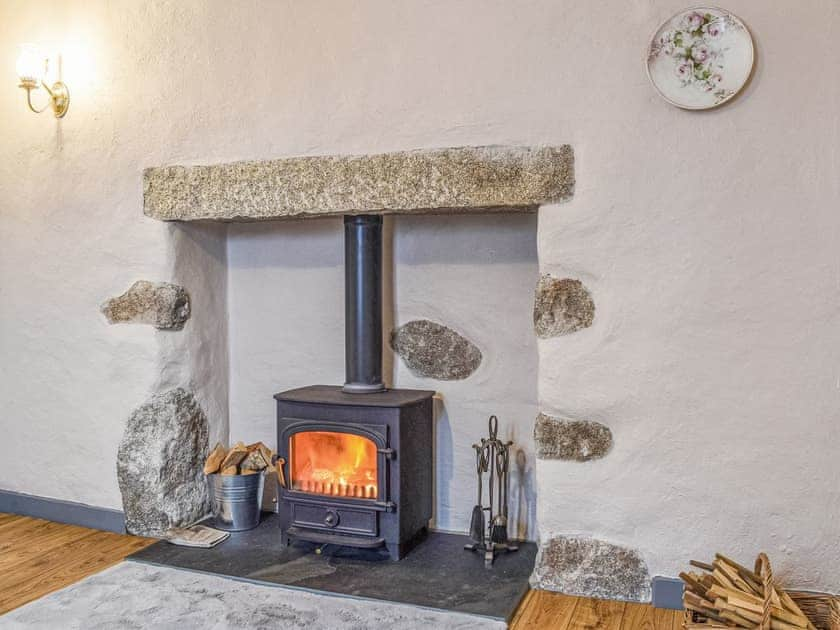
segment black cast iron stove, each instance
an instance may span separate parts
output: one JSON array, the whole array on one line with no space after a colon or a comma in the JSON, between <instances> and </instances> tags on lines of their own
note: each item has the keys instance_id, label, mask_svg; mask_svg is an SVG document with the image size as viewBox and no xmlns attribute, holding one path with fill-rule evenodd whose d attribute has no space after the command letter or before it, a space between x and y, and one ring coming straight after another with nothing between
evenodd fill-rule
<instances>
[{"instance_id":1,"label":"black cast iron stove","mask_svg":"<svg viewBox=\"0 0 840 630\"><path fill-rule=\"evenodd\" d=\"M386 547L391 558L399 561L424 534L432 514L432 399L434 391L386 389L382 379L382 218L378 216L346 216L344 220L345 236L345 348L346 382L343 387L316 385L275 394L278 415L277 452L282 461L286 485L278 489L280 524L283 545L293 539L366 548Z\"/></svg>"}]
</instances>

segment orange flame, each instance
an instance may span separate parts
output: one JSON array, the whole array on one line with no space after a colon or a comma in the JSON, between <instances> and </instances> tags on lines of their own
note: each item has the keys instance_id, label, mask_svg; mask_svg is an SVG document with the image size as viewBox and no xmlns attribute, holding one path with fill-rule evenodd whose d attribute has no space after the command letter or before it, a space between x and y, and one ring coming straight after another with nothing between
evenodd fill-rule
<instances>
[{"instance_id":1,"label":"orange flame","mask_svg":"<svg viewBox=\"0 0 840 630\"><path fill-rule=\"evenodd\" d=\"M290 456L291 484L293 489L310 493L373 499L378 497L377 479L377 456L376 445L369 439L356 435L337 432L311 431L293 434L290 441Z\"/></svg>"}]
</instances>

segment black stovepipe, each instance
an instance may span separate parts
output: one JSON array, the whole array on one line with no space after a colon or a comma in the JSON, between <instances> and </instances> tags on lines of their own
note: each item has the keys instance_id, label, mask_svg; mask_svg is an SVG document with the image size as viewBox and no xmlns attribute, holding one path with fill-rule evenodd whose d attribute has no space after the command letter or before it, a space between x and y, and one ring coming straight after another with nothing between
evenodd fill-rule
<instances>
[{"instance_id":1,"label":"black stovepipe","mask_svg":"<svg viewBox=\"0 0 840 630\"><path fill-rule=\"evenodd\" d=\"M345 251L345 357L346 379L343 390L348 393L361 394L381 392L385 390L382 378L382 217L377 215L346 215L344 219Z\"/></svg>"}]
</instances>

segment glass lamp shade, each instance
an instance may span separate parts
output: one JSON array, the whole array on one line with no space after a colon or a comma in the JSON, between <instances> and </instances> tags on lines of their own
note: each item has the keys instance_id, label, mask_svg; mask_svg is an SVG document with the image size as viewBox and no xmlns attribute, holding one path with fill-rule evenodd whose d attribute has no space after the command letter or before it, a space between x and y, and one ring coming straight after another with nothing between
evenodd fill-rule
<instances>
[{"instance_id":1,"label":"glass lamp shade","mask_svg":"<svg viewBox=\"0 0 840 630\"><path fill-rule=\"evenodd\" d=\"M20 53L16 65L16 70L22 85L30 84L37 87L40 83L45 73L46 67L45 58L34 44L24 44L20 46Z\"/></svg>"}]
</instances>

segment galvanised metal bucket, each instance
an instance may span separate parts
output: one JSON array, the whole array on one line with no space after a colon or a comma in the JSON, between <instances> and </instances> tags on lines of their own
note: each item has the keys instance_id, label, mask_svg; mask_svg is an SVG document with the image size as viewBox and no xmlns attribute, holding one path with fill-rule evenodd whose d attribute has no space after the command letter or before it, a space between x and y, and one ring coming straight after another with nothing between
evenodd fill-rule
<instances>
[{"instance_id":1,"label":"galvanised metal bucket","mask_svg":"<svg viewBox=\"0 0 840 630\"><path fill-rule=\"evenodd\" d=\"M228 531L242 531L252 529L259 525L264 484L264 472L250 475L229 475L211 474L207 475L208 490L211 500L213 517L217 528Z\"/></svg>"}]
</instances>

